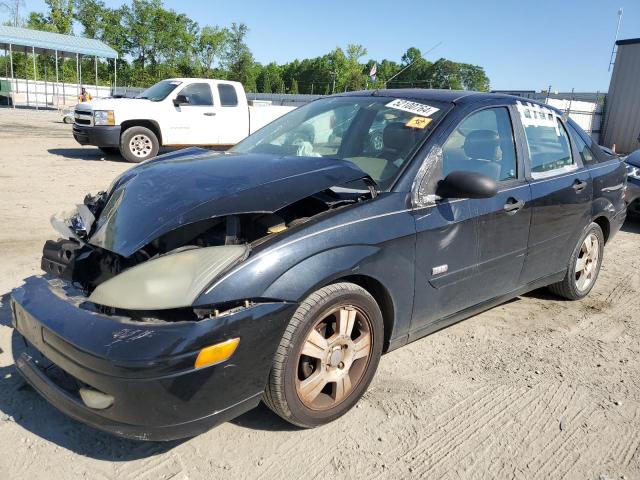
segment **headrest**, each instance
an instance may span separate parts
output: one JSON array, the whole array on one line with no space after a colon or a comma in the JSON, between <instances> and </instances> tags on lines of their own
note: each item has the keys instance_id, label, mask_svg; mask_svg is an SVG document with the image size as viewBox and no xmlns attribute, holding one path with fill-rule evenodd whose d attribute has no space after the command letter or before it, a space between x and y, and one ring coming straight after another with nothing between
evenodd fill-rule
<instances>
[{"instance_id":1,"label":"headrest","mask_svg":"<svg viewBox=\"0 0 640 480\"><path fill-rule=\"evenodd\" d=\"M313 144L315 140L315 129L313 125L309 124L303 124L296 129L296 132L299 137Z\"/></svg>"},{"instance_id":2,"label":"headrest","mask_svg":"<svg viewBox=\"0 0 640 480\"><path fill-rule=\"evenodd\" d=\"M405 127L404 122L394 122L389 124L384 128L383 135L383 143L385 149L390 149L399 151L407 148L413 145L416 141L416 129Z\"/></svg>"},{"instance_id":3,"label":"headrest","mask_svg":"<svg viewBox=\"0 0 640 480\"><path fill-rule=\"evenodd\" d=\"M498 156L499 138L497 132L490 130L474 130L467 135L464 142L464 151L468 158L490 160L497 160Z\"/></svg>"}]
</instances>

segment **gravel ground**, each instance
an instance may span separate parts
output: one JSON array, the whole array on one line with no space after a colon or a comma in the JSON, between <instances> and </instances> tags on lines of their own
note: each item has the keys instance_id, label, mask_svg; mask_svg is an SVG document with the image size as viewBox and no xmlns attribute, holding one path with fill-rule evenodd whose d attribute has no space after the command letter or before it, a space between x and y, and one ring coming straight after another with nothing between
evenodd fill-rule
<instances>
[{"instance_id":1,"label":"gravel ground","mask_svg":"<svg viewBox=\"0 0 640 480\"><path fill-rule=\"evenodd\" d=\"M201 436L186 441L163 444L139 443L117 439L75 422L58 412L21 381L14 368L10 348L9 292L28 276L39 273L39 261L44 240L57 236L48 223L50 215L82 201L86 193L103 189L129 165L112 156L105 158L97 149L79 147L58 115L48 113L0 110L0 365L0 476L7 479L92 478L144 479L249 478L397 478L634 479L640 477L640 309L637 302L640 291L640 223L628 222L606 249L602 271L596 287L587 299L577 302L562 301L543 290L536 291L384 356L373 384L357 407L337 422L314 430L300 430L290 427L262 406Z\"/></svg>"}]
</instances>

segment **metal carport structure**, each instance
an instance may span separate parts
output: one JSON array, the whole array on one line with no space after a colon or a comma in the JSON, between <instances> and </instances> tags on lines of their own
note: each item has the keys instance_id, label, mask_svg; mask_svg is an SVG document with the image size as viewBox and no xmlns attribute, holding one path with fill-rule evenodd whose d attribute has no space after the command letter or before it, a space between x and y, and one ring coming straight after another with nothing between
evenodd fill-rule
<instances>
[{"instance_id":1,"label":"metal carport structure","mask_svg":"<svg viewBox=\"0 0 640 480\"><path fill-rule=\"evenodd\" d=\"M78 95L82 77L80 57L94 57L96 88L97 92L98 58L114 59L114 90L117 84L117 62L118 54L115 50L99 40L23 28L0 25L0 50L5 49L5 57L8 51L11 74L11 82L15 81L17 91L18 79L14 77L13 52L19 52L27 55L31 52L33 59L33 80L37 83L36 55L51 55L55 57L56 80L55 85L57 98L59 103L59 89L60 85L58 61L75 57L76 61L76 85ZM47 90L46 73L45 76L45 105L46 107ZM29 98L28 77L27 80L27 105L30 105ZM62 85L64 97L64 78ZM15 102L12 103L15 109Z\"/></svg>"}]
</instances>

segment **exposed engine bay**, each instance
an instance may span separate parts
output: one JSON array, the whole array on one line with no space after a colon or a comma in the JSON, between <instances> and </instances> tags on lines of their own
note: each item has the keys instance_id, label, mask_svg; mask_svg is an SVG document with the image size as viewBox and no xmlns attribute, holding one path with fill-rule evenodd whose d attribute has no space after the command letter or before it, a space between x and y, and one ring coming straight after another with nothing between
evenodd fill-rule
<instances>
[{"instance_id":1,"label":"exposed engine bay","mask_svg":"<svg viewBox=\"0 0 640 480\"><path fill-rule=\"evenodd\" d=\"M133 267L162 256L205 247L232 245L247 245L249 250L274 236L301 225L323 213L376 197L376 191L370 183L361 181L357 188L330 188L296 201L273 213L240 213L210 218L183 225L160 236L127 257L92 244L91 240L101 214L109 199L109 193L105 192L86 196L83 203L71 213L52 218L52 225L64 238L49 240L44 245L41 268L49 274L68 281L89 296L99 285Z\"/></svg>"}]
</instances>

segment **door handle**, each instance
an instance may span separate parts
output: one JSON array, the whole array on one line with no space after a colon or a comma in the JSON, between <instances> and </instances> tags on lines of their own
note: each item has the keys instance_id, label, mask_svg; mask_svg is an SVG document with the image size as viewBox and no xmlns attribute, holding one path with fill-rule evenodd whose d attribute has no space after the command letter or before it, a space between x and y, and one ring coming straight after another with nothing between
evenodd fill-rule
<instances>
[{"instance_id":1,"label":"door handle","mask_svg":"<svg viewBox=\"0 0 640 480\"><path fill-rule=\"evenodd\" d=\"M209 116L214 116L217 114L214 112L206 112L202 115Z\"/></svg>"},{"instance_id":2,"label":"door handle","mask_svg":"<svg viewBox=\"0 0 640 480\"><path fill-rule=\"evenodd\" d=\"M588 182L577 179L576 179L573 184L572 187L576 192L576 193L580 192L586 188L587 187L587 183Z\"/></svg>"},{"instance_id":3,"label":"door handle","mask_svg":"<svg viewBox=\"0 0 640 480\"><path fill-rule=\"evenodd\" d=\"M512 215L516 213L522 208L524 207L525 203L524 201L516 199L512 197L508 199L503 208L506 213Z\"/></svg>"}]
</instances>

